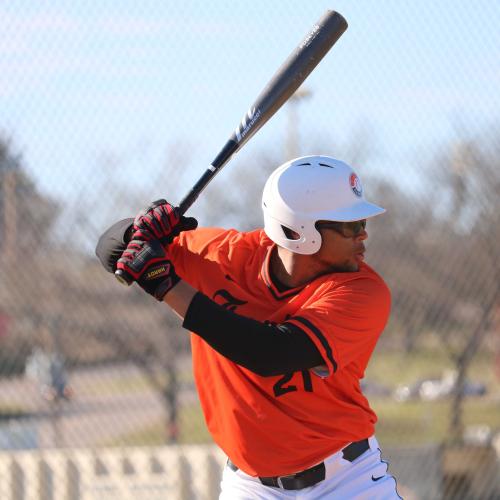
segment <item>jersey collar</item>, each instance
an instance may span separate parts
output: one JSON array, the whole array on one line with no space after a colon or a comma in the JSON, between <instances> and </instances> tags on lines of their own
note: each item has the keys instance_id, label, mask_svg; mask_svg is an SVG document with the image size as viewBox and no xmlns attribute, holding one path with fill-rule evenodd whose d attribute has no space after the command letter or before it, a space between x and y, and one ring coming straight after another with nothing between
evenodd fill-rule
<instances>
[{"instance_id":1,"label":"jersey collar","mask_svg":"<svg viewBox=\"0 0 500 500\"><path fill-rule=\"evenodd\" d=\"M269 291L276 300L282 300L297 294L306 286L304 285L288 289L281 292L273 281L271 271L270 273L271 257L272 253L276 247L276 244L272 244L268 249L263 263L261 269L261 276Z\"/></svg>"}]
</instances>

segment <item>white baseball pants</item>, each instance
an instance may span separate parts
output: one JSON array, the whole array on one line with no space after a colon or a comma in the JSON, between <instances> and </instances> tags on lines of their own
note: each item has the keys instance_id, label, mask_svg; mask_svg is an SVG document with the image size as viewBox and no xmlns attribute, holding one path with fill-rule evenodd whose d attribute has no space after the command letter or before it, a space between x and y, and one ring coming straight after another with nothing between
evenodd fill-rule
<instances>
[{"instance_id":1,"label":"white baseball pants","mask_svg":"<svg viewBox=\"0 0 500 500\"><path fill-rule=\"evenodd\" d=\"M375 437L370 437L369 441L370 449L365 452L351 463L342 457L342 451L337 452L324 460L326 475L324 480L312 486L299 490L287 490L263 485L258 478L249 475L240 470L234 471L227 466L224 469L219 500L280 500L284 499L311 500L389 500L401 499L396 489L396 480L388 472L388 463L382 460L380 448Z\"/></svg>"}]
</instances>

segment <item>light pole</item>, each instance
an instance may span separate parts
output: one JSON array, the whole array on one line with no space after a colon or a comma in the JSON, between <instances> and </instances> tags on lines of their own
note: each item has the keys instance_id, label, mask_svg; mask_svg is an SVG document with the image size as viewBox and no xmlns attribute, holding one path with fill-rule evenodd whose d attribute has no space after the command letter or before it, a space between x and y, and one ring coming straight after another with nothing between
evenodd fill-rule
<instances>
[{"instance_id":1,"label":"light pole","mask_svg":"<svg viewBox=\"0 0 500 500\"><path fill-rule=\"evenodd\" d=\"M297 110L299 102L304 99L309 98L313 93L309 90L304 88L300 88L288 99L288 112L287 129L285 151L286 161L296 157L300 155L299 132L299 123L298 110Z\"/></svg>"}]
</instances>

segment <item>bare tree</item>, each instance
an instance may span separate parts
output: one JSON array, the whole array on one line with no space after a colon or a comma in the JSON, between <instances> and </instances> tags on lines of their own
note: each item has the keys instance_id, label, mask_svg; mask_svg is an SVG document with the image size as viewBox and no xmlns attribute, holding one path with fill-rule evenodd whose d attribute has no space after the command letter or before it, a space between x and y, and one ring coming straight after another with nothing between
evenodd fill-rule
<instances>
[{"instance_id":1,"label":"bare tree","mask_svg":"<svg viewBox=\"0 0 500 500\"><path fill-rule=\"evenodd\" d=\"M27 172L21 153L17 152L11 139L0 133L0 245L5 253L11 254L36 251L48 236L56 217L57 209L55 202L48 197L40 193L35 184Z\"/></svg>"},{"instance_id":2,"label":"bare tree","mask_svg":"<svg viewBox=\"0 0 500 500\"><path fill-rule=\"evenodd\" d=\"M495 312L500 302L500 263L498 259L498 243L500 239L500 231L498 221L498 214L500 210L500 140L490 143L469 140L458 143L450 156L449 181L452 191L452 207L459 227L469 235L468 248L472 256L473 270L477 272L482 267L481 279L475 281L475 286L468 286L469 299L475 303L480 311L474 325L459 349L452 353L458 374L453 398L450 431L451 436L457 440L461 438L463 431L463 404L465 393L464 389L466 376L469 366L484 338L491 329Z\"/></svg>"},{"instance_id":3,"label":"bare tree","mask_svg":"<svg viewBox=\"0 0 500 500\"><path fill-rule=\"evenodd\" d=\"M465 380L468 369L483 340L490 330L493 314L500 301L500 265L498 258L499 225L496 219L500 206L500 169L498 163L499 143L475 139L450 145L429 164L419 164L423 179L427 179L419 191L403 191L383 181L378 183L377 196L388 209L387 215L369 224L369 233L374 227L376 235L369 247L375 266L390 283L393 299L392 326L402 334L399 338L408 353L413 350L422 334L432 332L439 340L455 366L457 375L451 412L450 435L457 440L462 434L462 420Z\"/></svg>"}]
</instances>

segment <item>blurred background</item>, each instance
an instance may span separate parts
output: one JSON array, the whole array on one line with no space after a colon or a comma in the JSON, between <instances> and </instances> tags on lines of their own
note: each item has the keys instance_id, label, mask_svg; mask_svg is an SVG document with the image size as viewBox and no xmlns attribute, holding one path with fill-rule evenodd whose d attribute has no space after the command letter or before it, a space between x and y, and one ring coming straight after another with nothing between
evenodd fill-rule
<instances>
[{"instance_id":1,"label":"blurred background","mask_svg":"<svg viewBox=\"0 0 500 500\"><path fill-rule=\"evenodd\" d=\"M367 260L388 281L393 297L392 317L377 347L364 380L364 390L379 418L377 435L404 499L492 499L500 497L500 224L500 3L491 1L289 1L285 2L173 1L36 2L20 0L0 3L0 431L0 499L216 498L223 456L212 445L201 413L192 377L188 335L173 315L135 289L125 289L101 268L93 253L98 237L107 227L161 197L178 203L218 152L267 81L327 8L337 10L349 20L349 29L296 94L220 173L190 211L201 223L248 230L261 226L260 194L268 174L282 162L303 154L327 154L351 162L362 178L367 198L387 208L387 214L370 221Z\"/></svg>"}]
</instances>

